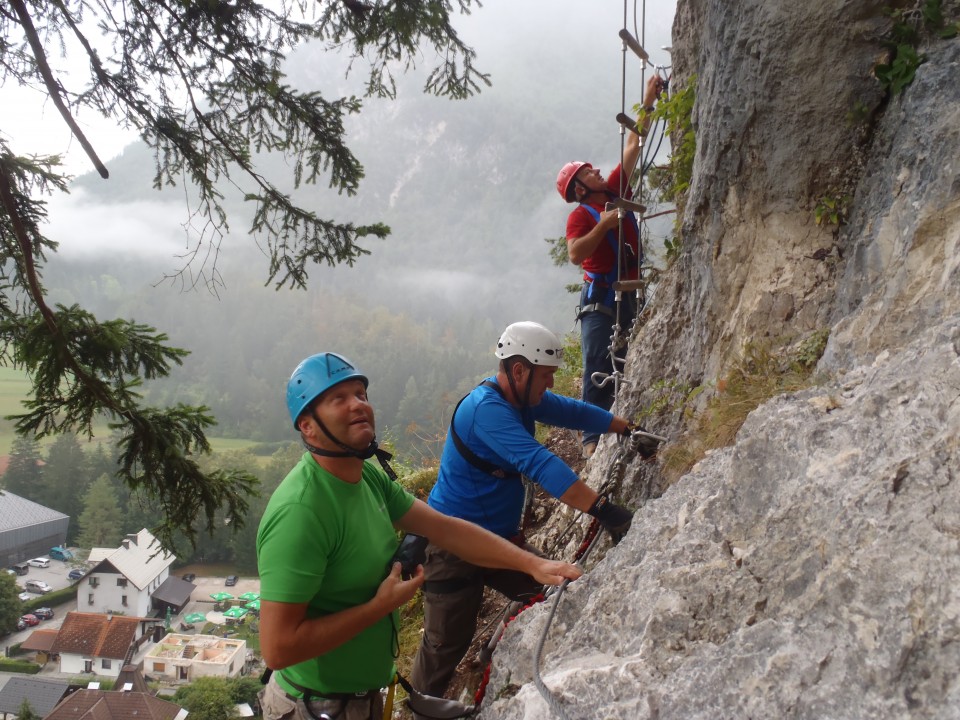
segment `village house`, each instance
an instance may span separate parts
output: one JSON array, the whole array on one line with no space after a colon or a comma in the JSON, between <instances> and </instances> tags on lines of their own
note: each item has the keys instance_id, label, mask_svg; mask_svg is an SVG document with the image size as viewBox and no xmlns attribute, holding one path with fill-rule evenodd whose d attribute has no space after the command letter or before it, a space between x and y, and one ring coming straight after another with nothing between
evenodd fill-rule
<instances>
[{"instance_id":1,"label":"village house","mask_svg":"<svg viewBox=\"0 0 960 720\"><path fill-rule=\"evenodd\" d=\"M51 655L59 656L60 672L73 674L90 673L102 676L117 677L138 646L150 639L150 632L157 623L157 619L93 613L69 612L65 618L50 651Z\"/></svg>"},{"instance_id":2,"label":"village house","mask_svg":"<svg viewBox=\"0 0 960 720\"><path fill-rule=\"evenodd\" d=\"M81 612L119 614L142 617L148 616L155 607L151 596L170 576L169 568L177 558L173 555L161 550L157 540L146 528L137 533L127 535L117 549L93 548L87 561L93 566L77 587L77 609Z\"/></svg>"},{"instance_id":3,"label":"village house","mask_svg":"<svg viewBox=\"0 0 960 720\"><path fill-rule=\"evenodd\" d=\"M218 677L237 677L242 673L246 659L246 641L239 639L231 639L207 635L183 635L174 633L166 635L157 645L149 650L143 660L143 672L152 677L162 677L182 681L191 681L201 677L213 676Z\"/></svg>"}]
</instances>

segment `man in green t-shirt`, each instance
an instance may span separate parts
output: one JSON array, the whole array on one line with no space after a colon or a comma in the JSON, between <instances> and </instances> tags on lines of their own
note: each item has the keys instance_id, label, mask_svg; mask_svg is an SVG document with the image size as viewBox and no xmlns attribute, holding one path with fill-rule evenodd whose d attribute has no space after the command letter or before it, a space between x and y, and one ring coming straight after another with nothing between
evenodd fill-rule
<instances>
[{"instance_id":1,"label":"man in green t-shirt","mask_svg":"<svg viewBox=\"0 0 960 720\"><path fill-rule=\"evenodd\" d=\"M396 528L413 533L477 565L526 573L544 584L557 585L582 574L575 565L540 558L469 522L440 514L412 496L369 459L380 455L375 438L374 414L366 394L368 379L341 355L322 352L305 359L293 372L287 387L287 407L308 451L272 495L260 524L257 541L258 564L261 581L260 651L273 673L261 696L264 720L321 718L324 712L340 720L381 720L383 709L380 689L392 682L397 647L398 609L411 600L424 581L422 565L403 578L399 562L387 567L397 548Z\"/></svg>"}]
</instances>

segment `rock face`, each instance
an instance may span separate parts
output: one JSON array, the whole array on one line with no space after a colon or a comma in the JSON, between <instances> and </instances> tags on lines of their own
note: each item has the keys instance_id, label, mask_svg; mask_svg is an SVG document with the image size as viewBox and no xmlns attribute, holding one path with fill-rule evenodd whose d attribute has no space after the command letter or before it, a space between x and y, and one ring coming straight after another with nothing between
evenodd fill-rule
<instances>
[{"instance_id":1,"label":"rock face","mask_svg":"<svg viewBox=\"0 0 960 720\"><path fill-rule=\"evenodd\" d=\"M918 49L927 59L903 94L887 98L871 74L890 24L880 4L687 1L680 4L674 29L674 54L678 81L697 75L697 157L683 228L684 250L657 290L650 316L632 343L622 413L634 413L650 401L647 388L663 378L710 386L745 343L762 338L790 338L828 327L830 336L816 387L767 401L749 416L732 446L714 451L654 500L655 465L629 464L620 495L638 509L630 534L563 594L545 641L540 669L550 703L535 686L533 658L550 610L549 602L526 611L512 624L498 649L481 719L551 718L960 718L960 315L960 41L930 38ZM839 228L814 223L816 200L842 190L851 194L846 224ZM589 470L591 485L604 483L614 460L604 443ZM654 430L675 435L685 424L679 413ZM854 105L866 115L859 129L844 122ZM944 3L946 17L960 21L958 4Z\"/></svg>"}]
</instances>

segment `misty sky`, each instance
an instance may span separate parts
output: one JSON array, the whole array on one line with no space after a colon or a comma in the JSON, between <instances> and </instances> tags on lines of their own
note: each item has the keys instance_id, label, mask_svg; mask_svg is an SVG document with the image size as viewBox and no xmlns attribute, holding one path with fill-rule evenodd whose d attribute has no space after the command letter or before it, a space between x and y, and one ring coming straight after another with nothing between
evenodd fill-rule
<instances>
[{"instance_id":1,"label":"misty sky","mask_svg":"<svg viewBox=\"0 0 960 720\"><path fill-rule=\"evenodd\" d=\"M611 117L621 110L624 55L617 34L627 13L627 26L634 31L634 10L639 24L643 5L607 0L487 0L469 16L453 19L463 39L477 50L477 67L490 74L494 85L467 102L480 106L507 95L518 105L544 91L568 101L569 114L558 120L576 127L586 118ZM183 188L153 194L146 188L141 199L121 205L105 205L79 188L69 196L51 198L49 236L60 243L63 257L94 252L149 253L163 259L157 276L143 280L152 283L178 263L174 258L192 248ZM578 148L557 147L550 137L522 137L527 129L521 125L514 129L531 153L547 156L543 185L533 188L516 187L517 201L526 205L525 219L514 230L517 236L529 240L524 257L512 258L509 270L522 277L536 273L539 281L554 288L577 279L576 269L571 266L564 271L549 267L538 238L561 236L568 209L557 196L552 180L563 161L583 159L608 170L619 160L620 135L614 124L606 137L591 131ZM78 175L90 170L87 159L65 129L55 109L38 94L8 87L0 88L0 129L16 153L67 152L67 171ZM365 76L362 66L346 79L338 72L317 77L314 48L307 48L293 54L286 69L294 85L339 94L362 94ZM675 3L647 4L644 43L654 65L668 65L671 59L661 46L669 45ZM109 122L83 114L77 117L103 159L112 157L134 138ZM480 289L487 277L471 277L469 268L429 268L441 301ZM400 106L369 99L348 144L370 131L370 116L384 120L373 125L379 132L390 133L389 117ZM641 62L629 51L626 58L627 113L642 95ZM446 126L443 117L453 100L435 99L431 131L440 132ZM234 222L231 243L253 248L243 222ZM537 79L537 87L515 87L519 63ZM416 181L417 167L412 165L398 179L394 190L402 198L403 183ZM420 286L419 278L392 278L405 293ZM594 80L587 85L567 82L572 72L588 72ZM502 183L511 183L510 158L497 167ZM110 162L112 185L130 181ZM403 248L404 228L396 226L390 242ZM378 158L361 157L371 177L377 170ZM420 71L433 67L435 58L426 55L418 65ZM519 312L540 313L540 305L520 306ZM533 101L524 111L536 115L539 106ZM433 179L442 198L443 178ZM355 276L357 269L328 271Z\"/></svg>"},{"instance_id":2,"label":"misty sky","mask_svg":"<svg viewBox=\"0 0 960 720\"><path fill-rule=\"evenodd\" d=\"M543 65L544 83L557 84L557 92L565 92L560 78L551 77L551 59L570 52L596 67L598 74L609 77L612 96L618 100L621 65L620 41L616 34L623 25L624 3L612 0L485 0L482 7L468 16L455 16L454 22L464 39L478 51L480 68L488 69L509 48L525 47L526 61ZM68 172L81 174L90 170L89 162L69 133L56 109L43 92L4 85L0 90L0 131L18 154L64 153ZM675 1L646 4L645 45L654 64L669 64L669 56L659 48L670 43L670 29L675 9ZM110 159L137 136L118 128L115 121L95 117L88 110L75 116L102 158ZM70 65L51 59L65 85L76 91L84 76L82 69L70 71ZM639 26L643 6L632 1L627 4L628 26L633 32L635 10ZM637 76L638 64L631 59L629 72ZM361 86L357 78L354 93ZM496 92L496 86L483 92Z\"/></svg>"}]
</instances>

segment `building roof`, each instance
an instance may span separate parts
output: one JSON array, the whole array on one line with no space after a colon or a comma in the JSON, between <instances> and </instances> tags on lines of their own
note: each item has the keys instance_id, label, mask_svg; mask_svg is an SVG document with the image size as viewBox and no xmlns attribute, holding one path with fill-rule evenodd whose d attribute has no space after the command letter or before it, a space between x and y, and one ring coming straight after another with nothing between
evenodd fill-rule
<instances>
[{"instance_id":1,"label":"building roof","mask_svg":"<svg viewBox=\"0 0 960 720\"><path fill-rule=\"evenodd\" d=\"M41 717L46 716L61 700L68 689L68 684L66 680L50 680L12 675L0 691L0 713L17 713L24 699L28 700L32 710Z\"/></svg>"},{"instance_id":2,"label":"building roof","mask_svg":"<svg viewBox=\"0 0 960 720\"><path fill-rule=\"evenodd\" d=\"M86 656L113 659L124 659L130 647L136 638L139 624L147 618L89 613L71 611L67 613L51 651L60 654L78 654Z\"/></svg>"},{"instance_id":3,"label":"building roof","mask_svg":"<svg viewBox=\"0 0 960 720\"><path fill-rule=\"evenodd\" d=\"M177 558L173 555L160 549L159 542L146 528L135 534L128 534L117 549L101 560L90 572L94 573L108 569L103 564L108 564L122 575L139 590L146 588L162 571L170 566ZM91 560L94 556L95 548L91 553Z\"/></svg>"},{"instance_id":4,"label":"building roof","mask_svg":"<svg viewBox=\"0 0 960 720\"><path fill-rule=\"evenodd\" d=\"M182 607L190 598L192 591L197 587L192 583L185 581L181 578L170 575L152 594L152 598L155 603L159 601L175 607Z\"/></svg>"},{"instance_id":5,"label":"building roof","mask_svg":"<svg viewBox=\"0 0 960 720\"><path fill-rule=\"evenodd\" d=\"M128 664L123 666L114 683L114 690L123 690L125 685L129 684L132 691L151 694L139 666L132 664Z\"/></svg>"},{"instance_id":6,"label":"building roof","mask_svg":"<svg viewBox=\"0 0 960 720\"><path fill-rule=\"evenodd\" d=\"M97 563L109 557L117 548L91 548L87 561L87 562L92 564Z\"/></svg>"},{"instance_id":7,"label":"building roof","mask_svg":"<svg viewBox=\"0 0 960 720\"><path fill-rule=\"evenodd\" d=\"M40 523L61 520L65 518L69 519L67 515L46 507L8 491L2 491L0 495L0 531L4 531L33 526Z\"/></svg>"},{"instance_id":8,"label":"building roof","mask_svg":"<svg viewBox=\"0 0 960 720\"><path fill-rule=\"evenodd\" d=\"M21 643L21 648L25 650L46 652L51 650L59 632L59 629L40 629L32 632L26 640Z\"/></svg>"},{"instance_id":9,"label":"building roof","mask_svg":"<svg viewBox=\"0 0 960 720\"><path fill-rule=\"evenodd\" d=\"M46 720L129 720L133 718L140 720L173 720L187 715L182 708L174 703L140 692L108 692L100 690L82 689L73 693L46 716Z\"/></svg>"}]
</instances>

